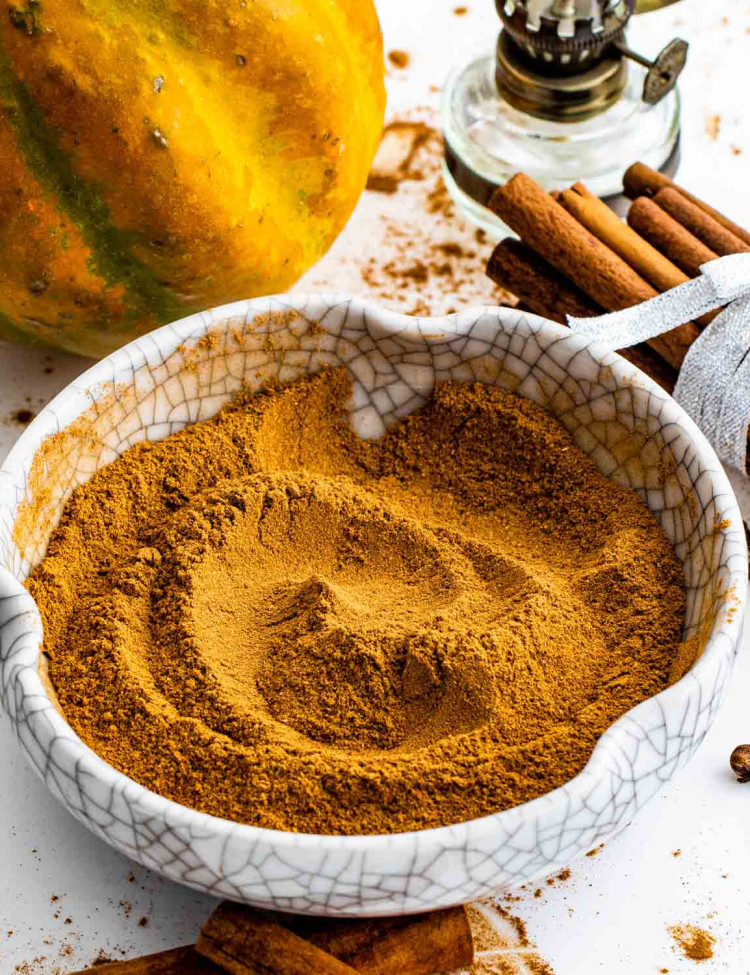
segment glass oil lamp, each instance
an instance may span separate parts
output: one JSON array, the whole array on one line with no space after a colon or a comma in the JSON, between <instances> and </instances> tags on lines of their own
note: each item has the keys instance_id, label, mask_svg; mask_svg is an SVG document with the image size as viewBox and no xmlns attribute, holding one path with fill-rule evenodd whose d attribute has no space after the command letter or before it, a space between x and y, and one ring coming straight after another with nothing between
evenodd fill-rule
<instances>
[{"instance_id":1,"label":"glass oil lamp","mask_svg":"<svg viewBox=\"0 0 750 975\"><path fill-rule=\"evenodd\" d=\"M451 194L469 218L492 233L502 228L486 205L495 188L522 170L548 189L559 189L579 180L600 197L620 193L622 173L629 164L638 160L659 169L671 155L679 135L680 105L676 82L686 62L688 43L679 39L671 40L653 62L627 47L626 28L635 10L635 0L495 0L501 26L495 53L470 63L451 77L443 93L442 120L445 148L445 178Z\"/></svg>"}]
</instances>

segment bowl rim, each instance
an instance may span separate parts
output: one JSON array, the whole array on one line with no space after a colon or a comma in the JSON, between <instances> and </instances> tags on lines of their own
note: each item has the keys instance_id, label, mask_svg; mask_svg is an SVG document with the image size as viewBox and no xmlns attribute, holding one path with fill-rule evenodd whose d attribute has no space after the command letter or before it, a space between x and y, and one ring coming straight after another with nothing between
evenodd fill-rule
<instances>
[{"instance_id":1,"label":"bowl rim","mask_svg":"<svg viewBox=\"0 0 750 975\"><path fill-rule=\"evenodd\" d=\"M327 852L392 850L401 843L413 852L415 839L421 849L455 847L459 834L470 828L474 839L496 831L501 817L507 827L513 819L525 821L530 810L553 805L563 798L569 807L571 790L589 791L587 784L604 778L609 770L607 752L639 712L657 700L664 709L674 706L703 671L712 671L727 650L735 650L741 637L748 576L747 544L737 500L727 476L707 439L683 408L647 375L602 344L542 317L503 306L473 306L445 316L417 317L390 310L376 301L334 292L300 292L232 302L196 313L150 331L105 356L69 383L49 402L15 442L0 469L0 504L4 491L4 477L20 467L25 472L45 438L66 428L95 401L86 391L102 384L111 385L117 357L130 356L134 370L143 359L143 348L156 349L165 359L187 340L195 341L226 319L242 317L248 320L267 311L269 301L303 316L310 303L326 302L330 310L345 302L364 323L378 325L385 339L390 335L423 345L433 327L441 335L457 333L465 320L475 321L484 313L495 315L499 328L522 317L536 328L558 337L575 338L597 363L611 367L617 387L637 385L676 408L679 423L700 456L716 494L728 499L729 505L722 508L723 521L717 530L727 544L727 587L740 595L737 612L725 614L721 626L710 637L698 661L678 681L634 706L613 722L598 739L585 766L577 774L558 787L524 803L479 817L443 826L392 833L366 834L321 834L272 829L226 819L185 806L146 787L109 764L79 737L50 697L38 670L43 628L38 607L22 583L6 566L0 566L3 594L22 598L31 619L25 631L38 633L35 664L18 664L5 691L8 697L19 682L25 698L44 699L43 713L52 726L55 743L77 751L75 762L86 761L88 771L146 815L167 821L171 826L192 825L194 838L232 834L233 842L245 838L250 842L313 851L322 855ZM42 430L57 409L76 399L76 412L54 429ZM0 659L0 679L8 664ZM12 531L14 521L0 531ZM15 715L10 719L18 736Z\"/></svg>"}]
</instances>

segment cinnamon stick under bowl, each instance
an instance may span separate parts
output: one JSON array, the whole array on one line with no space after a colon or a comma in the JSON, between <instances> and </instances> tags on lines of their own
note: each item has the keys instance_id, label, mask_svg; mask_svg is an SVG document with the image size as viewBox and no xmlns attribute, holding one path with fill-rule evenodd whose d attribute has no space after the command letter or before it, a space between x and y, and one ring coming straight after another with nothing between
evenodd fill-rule
<instances>
[{"instance_id":1,"label":"cinnamon stick under bowl","mask_svg":"<svg viewBox=\"0 0 750 975\"><path fill-rule=\"evenodd\" d=\"M5 706L29 761L67 808L100 837L135 860L194 888L267 909L344 918L417 913L463 903L549 875L626 825L657 784L661 786L688 757L709 726L739 640L747 573L747 554L740 512L719 462L693 423L665 391L616 354L609 354L564 327L509 308L471 309L443 319L412 319L357 299L327 295L290 295L233 304L153 332L103 360L65 390L29 426L8 457L0 477L0 685ZM211 416L244 386L254 390L315 372L330 364L346 367L355 382L350 418L358 436L372 438L423 403L436 380L479 380L515 391L555 415L605 475L638 491L674 542L688 583L688 613L673 685L643 702L604 732L583 771L559 788L517 807L449 826L385 835L315 835L260 828L206 815L155 794L107 764L78 738L59 711L44 674L39 613L22 581L41 559L64 504L75 488L137 439L161 440L177 427ZM669 747L652 748L656 729Z\"/></svg>"}]
</instances>

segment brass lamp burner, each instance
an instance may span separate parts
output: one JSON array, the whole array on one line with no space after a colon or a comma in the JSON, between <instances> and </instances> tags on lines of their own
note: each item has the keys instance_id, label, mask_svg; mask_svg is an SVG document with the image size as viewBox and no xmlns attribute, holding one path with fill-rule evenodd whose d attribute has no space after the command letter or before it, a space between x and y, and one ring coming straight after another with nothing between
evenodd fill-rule
<instances>
[{"instance_id":1,"label":"brass lamp burner","mask_svg":"<svg viewBox=\"0 0 750 975\"><path fill-rule=\"evenodd\" d=\"M497 45L496 81L500 95L516 108L532 116L557 121L578 122L603 112L619 99L627 81L627 58L648 67L642 97L647 104L655 104L672 90L685 64L688 44L680 39L672 40L653 62L630 50L625 43L624 33L635 6L635 0L495 0L503 27Z\"/></svg>"}]
</instances>

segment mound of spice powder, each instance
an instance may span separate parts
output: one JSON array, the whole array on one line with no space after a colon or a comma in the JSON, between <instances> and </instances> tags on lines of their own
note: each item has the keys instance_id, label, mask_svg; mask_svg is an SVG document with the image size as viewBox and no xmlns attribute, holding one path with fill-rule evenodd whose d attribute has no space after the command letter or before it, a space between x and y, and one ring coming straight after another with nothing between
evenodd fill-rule
<instances>
[{"instance_id":1,"label":"mound of spice powder","mask_svg":"<svg viewBox=\"0 0 750 975\"><path fill-rule=\"evenodd\" d=\"M284 830L341 834L393 832L455 823L513 806L562 785L585 765L599 736L619 715L674 680L685 602L682 569L661 529L636 494L604 478L558 423L533 403L474 382L441 384L426 405L375 442L360 441L349 426L350 383L343 371L328 372L248 397L161 442L139 444L96 474L70 498L44 559L27 581L43 615L49 670L61 707L78 734L107 761L145 786L190 807L234 820Z\"/></svg>"}]
</instances>

